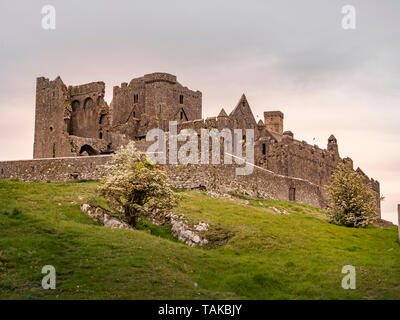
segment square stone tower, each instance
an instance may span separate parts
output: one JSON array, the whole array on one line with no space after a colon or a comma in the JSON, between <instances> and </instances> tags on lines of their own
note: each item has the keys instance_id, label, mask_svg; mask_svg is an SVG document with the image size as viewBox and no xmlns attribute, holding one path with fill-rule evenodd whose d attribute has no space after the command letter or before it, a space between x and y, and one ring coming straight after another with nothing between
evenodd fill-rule
<instances>
[{"instance_id":1,"label":"square stone tower","mask_svg":"<svg viewBox=\"0 0 400 320\"><path fill-rule=\"evenodd\" d=\"M284 116L282 112L278 111L266 111L268 112L264 112L264 122L267 129L269 131L280 134L281 136L283 133L283 120Z\"/></svg>"},{"instance_id":2,"label":"square stone tower","mask_svg":"<svg viewBox=\"0 0 400 320\"><path fill-rule=\"evenodd\" d=\"M64 137L63 139L65 101L67 101L67 88L59 77L52 81L43 77L38 77L36 83L36 97L35 120L34 154L33 158L48 158L65 155L60 151L63 149Z\"/></svg>"},{"instance_id":3,"label":"square stone tower","mask_svg":"<svg viewBox=\"0 0 400 320\"><path fill-rule=\"evenodd\" d=\"M176 76L166 73L157 72L155 73L147 74L142 77L132 79L129 83L122 83L121 87L115 86L113 92L113 99L111 105L113 126L120 126L126 124L129 118L134 118L138 123L138 131L137 136L144 136L148 130L156 127L164 130L168 130L168 121L175 120L179 122L191 121L201 119L202 115L202 95L200 91L193 91L181 85L177 80Z\"/></svg>"}]
</instances>

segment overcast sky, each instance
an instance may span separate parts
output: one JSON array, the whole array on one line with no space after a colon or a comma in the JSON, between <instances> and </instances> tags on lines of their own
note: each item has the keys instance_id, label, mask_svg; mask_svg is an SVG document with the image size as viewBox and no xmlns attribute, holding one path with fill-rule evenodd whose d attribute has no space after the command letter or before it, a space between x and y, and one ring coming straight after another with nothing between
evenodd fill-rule
<instances>
[{"instance_id":1,"label":"overcast sky","mask_svg":"<svg viewBox=\"0 0 400 320\"><path fill-rule=\"evenodd\" d=\"M382 194L387 198L382 204L383 218L397 222L396 208L400 200L399 142L400 134L400 0L364 0L338 1L334 0L224 1L172 1L51 1L17 1L1 0L0 6L0 160L32 159L36 76L43 76L53 79L59 74L67 86L102 80L106 83L106 100L111 103L112 87L147 73L159 71L175 74L183 85L203 92L203 117L215 116L223 106L228 113L232 110L242 93L246 94L257 120L261 118L264 110L281 110L285 115L285 130L293 130L295 138L326 148L327 139L332 132L338 140L341 157L350 156L368 175L380 181ZM51 4L56 8L56 30L45 30L41 27L42 5ZM342 29L342 7L349 4L356 8L356 30Z\"/></svg>"}]
</instances>

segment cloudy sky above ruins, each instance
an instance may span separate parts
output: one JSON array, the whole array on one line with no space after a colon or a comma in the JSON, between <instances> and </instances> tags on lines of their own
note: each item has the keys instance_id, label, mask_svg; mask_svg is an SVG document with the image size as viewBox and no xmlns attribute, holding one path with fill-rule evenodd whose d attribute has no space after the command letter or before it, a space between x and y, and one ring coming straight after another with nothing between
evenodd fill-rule
<instances>
[{"instance_id":1,"label":"cloudy sky above ruins","mask_svg":"<svg viewBox=\"0 0 400 320\"><path fill-rule=\"evenodd\" d=\"M150 72L160 71L175 74L183 85L203 92L203 117L215 116L223 106L228 113L232 110L242 93L246 94L257 120L261 118L264 110L281 110L285 115L285 129L293 131L296 138L325 148L328 136L333 132L338 140L341 157L349 156L370 176L381 181L381 192L387 198L382 204L384 218L396 221L396 204L400 202L399 140L400 98L400 19L400 2L396 0L363 0L339 1L335 0L223 1L105 1L99 0L73 1L0 1L0 132L1 160L32 158L35 94L35 77L43 76L53 79L59 74L68 86L103 80L106 84L106 99L110 104L113 86ZM56 29L48 32L41 27L41 9L44 4L52 4L56 10ZM342 5L351 4L356 8L356 30L344 30L341 25Z\"/></svg>"}]
</instances>

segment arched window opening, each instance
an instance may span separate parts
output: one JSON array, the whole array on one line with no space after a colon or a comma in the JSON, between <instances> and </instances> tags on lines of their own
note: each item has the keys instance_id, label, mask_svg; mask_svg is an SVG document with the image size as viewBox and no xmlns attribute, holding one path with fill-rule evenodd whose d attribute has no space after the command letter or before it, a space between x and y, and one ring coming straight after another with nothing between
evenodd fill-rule
<instances>
[{"instance_id":1,"label":"arched window opening","mask_svg":"<svg viewBox=\"0 0 400 320\"><path fill-rule=\"evenodd\" d=\"M79 111L80 107L80 102L78 100L74 100L76 101L73 101L71 105L72 107L72 111L75 112Z\"/></svg>"},{"instance_id":2,"label":"arched window opening","mask_svg":"<svg viewBox=\"0 0 400 320\"><path fill-rule=\"evenodd\" d=\"M84 109L87 109L92 107L93 105L93 100L89 97L90 98L86 98L84 102Z\"/></svg>"}]
</instances>

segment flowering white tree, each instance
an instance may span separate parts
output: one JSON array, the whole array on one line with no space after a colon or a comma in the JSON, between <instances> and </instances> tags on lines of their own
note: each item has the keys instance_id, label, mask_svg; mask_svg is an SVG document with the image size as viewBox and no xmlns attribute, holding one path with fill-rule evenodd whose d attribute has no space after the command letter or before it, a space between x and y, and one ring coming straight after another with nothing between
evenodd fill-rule
<instances>
[{"instance_id":1,"label":"flowering white tree","mask_svg":"<svg viewBox=\"0 0 400 320\"><path fill-rule=\"evenodd\" d=\"M164 172L142 154L136 150L133 140L127 145L119 149L113 156L111 161L105 165L106 175L100 181L98 188L100 192L112 207L121 207L130 225L135 227L137 222L138 217L147 215L156 209L164 210L170 209L176 205L178 197L171 188L168 178Z\"/></svg>"},{"instance_id":2,"label":"flowering white tree","mask_svg":"<svg viewBox=\"0 0 400 320\"><path fill-rule=\"evenodd\" d=\"M373 221L377 216L377 209L376 200L372 188L363 182L363 177L346 164L340 163L331 177L331 181L327 188L329 202L328 213L329 213L331 222L339 225L343 225L351 227L365 227Z\"/></svg>"}]
</instances>

